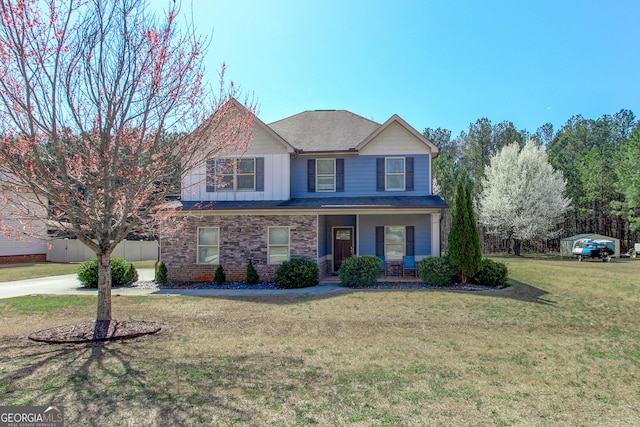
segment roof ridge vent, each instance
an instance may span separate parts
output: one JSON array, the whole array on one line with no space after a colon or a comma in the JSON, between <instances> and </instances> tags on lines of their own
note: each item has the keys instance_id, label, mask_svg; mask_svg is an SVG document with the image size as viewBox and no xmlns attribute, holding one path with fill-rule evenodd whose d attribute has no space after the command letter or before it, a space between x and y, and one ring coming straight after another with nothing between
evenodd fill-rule
<instances>
[{"instance_id":1,"label":"roof ridge vent","mask_svg":"<svg viewBox=\"0 0 640 427\"><path fill-rule=\"evenodd\" d=\"M317 112L334 112L338 110L335 109L317 109L313 111Z\"/></svg>"}]
</instances>

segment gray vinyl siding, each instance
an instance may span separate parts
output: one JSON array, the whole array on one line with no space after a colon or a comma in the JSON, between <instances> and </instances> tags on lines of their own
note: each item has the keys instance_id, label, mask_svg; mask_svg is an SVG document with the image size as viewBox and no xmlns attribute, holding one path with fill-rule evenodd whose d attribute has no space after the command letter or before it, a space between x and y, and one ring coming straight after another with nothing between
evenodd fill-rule
<instances>
[{"instance_id":1,"label":"gray vinyl siding","mask_svg":"<svg viewBox=\"0 0 640 427\"><path fill-rule=\"evenodd\" d=\"M399 154L383 156L360 156L342 157L338 156L335 158L344 158L344 192L308 192L307 157L299 157L291 160L292 198L319 197L372 197L385 195L400 196L418 196L431 194L430 184L429 155L408 155ZM381 192L376 190L376 161L377 157L414 157L414 191L405 191ZM330 158L326 156L318 156L318 158Z\"/></svg>"},{"instance_id":2,"label":"gray vinyl siding","mask_svg":"<svg viewBox=\"0 0 640 427\"><path fill-rule=\"evenodd\" d=\"M431 255L431 215L422 215L417 214L413 215L361 215L359 224L360 248L359 255L376 255L376 226L402 225L415 227L415 255L419 257Z\"/></svg>"}]
</instances>

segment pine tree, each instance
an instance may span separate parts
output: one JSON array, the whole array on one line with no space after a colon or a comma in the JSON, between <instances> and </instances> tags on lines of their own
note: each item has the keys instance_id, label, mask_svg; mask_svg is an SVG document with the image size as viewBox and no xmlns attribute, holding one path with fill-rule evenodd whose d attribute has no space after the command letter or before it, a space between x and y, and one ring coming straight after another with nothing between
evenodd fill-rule
<instances>
[{"instance_id":1,"label":"pine tree","mask_svg":"<svg viewBox=\"0 0 640 427\"><path fill-rule=\"evenodd\" d=\"M451 263L455 273L459 275L463 285L479 271L482 257L479 236L469 188L465 178L458 179L456 188L451 230L449 234L449 255Z\"/></svg>"}]
</instances>

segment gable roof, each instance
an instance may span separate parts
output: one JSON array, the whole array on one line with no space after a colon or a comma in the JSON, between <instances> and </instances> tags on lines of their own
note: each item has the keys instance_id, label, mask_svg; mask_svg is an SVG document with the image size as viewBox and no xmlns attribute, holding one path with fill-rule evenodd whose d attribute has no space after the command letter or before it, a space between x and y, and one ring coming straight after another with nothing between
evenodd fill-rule
<instances>
[{"instance_id":1,"label":"gable roof","mask_svg":"<svg viewBox=\"0 0 640 427\"><path fill-rule=\"evenodd\" d=\"M306 111L272 123L267 125L272 129L299 152L322 152L359 151L394 123L399 125L407 131L419 141L429 148L434 158L440 153L438 147L426 138L395 113L383 125L345 110L316 110L314 111Z\"/></svg>"},{"instance_id":2,"label":"gable roof","mask_svg":"<svg viewBox=\"0 0 640 427\"><path fill-rule=\"evenodd\" d=\"M303 152L334 151L354 151L360 142L381 126L380 124L345 110L318 110L303 112L275 122L269 125L273 130L297 149Z\"/></svg>"},{"instance_id":3,"label":"gable roof","mask_svg":"<svg viewBox=\"0 0 640 427\"><path fill-rule=\"evenodd\" d=\"M255 113L251 112L253 116L253 124L267 133L275 139L278 143L282 144L289 153L295 152L295 148L271 128L264 123ZM221 108L232 108L238 111L244 112L248 111L247 107L234 98L230 98ZM206 131L207 127L215 118L219 111L216 111L199 126L194 133L200 131Z\"/></svg>"},{"instance_id":4,"label":"gable roof","mask_svg":"<svg viewBox=\"0 0 640 427\"><path fill-rule=\"evenodd\" d=\"M395 123L399 124L402 127L430 149L433 158L438 155L439 151L438 147L421 134L398 115L395 114L380 126L365 139L359 143L356 148L358 151L362 149L379 135L386 129Z\"/></svg>"},{"instance_id":5,"label":"gable roof","mask_svg":"<svg viewBox=\"0 0 640 427\"><path fill-rule=\"evenodd\" d=\"M254 124L265 131L277 141L283 145L290 154L296 151L294 147L260 119L259 119L257 115L254 115ZM228 102L233 102L235 106L239 109L246 110L246 107L234 98L230 98L232 99Z\"/></svg>"}]
</instances>

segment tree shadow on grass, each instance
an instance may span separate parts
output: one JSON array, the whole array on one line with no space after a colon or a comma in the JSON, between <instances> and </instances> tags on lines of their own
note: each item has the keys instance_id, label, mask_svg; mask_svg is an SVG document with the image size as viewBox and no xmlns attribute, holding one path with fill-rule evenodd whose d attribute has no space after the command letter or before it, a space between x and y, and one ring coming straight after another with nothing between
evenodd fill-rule
<instances>
[{"instance_id":1,"label":"tree shadow on grass","mask_svg":"<svg viewBox=\"0 0 640 427\"><path fill-rule=\"evenodd\" d=\"M338 292L293 295L267 296L245 295L216 296L212 298L246 302L283 305L288 305L337 297L359 292L459 292L492 297L512 299L525 302L547 305L555 305L557 302L543 297L550 294L548 292L525 283L514 280L509 280L509 286L501 289L493 289L485 291L468 291L445 287L425 289L369 289L365 288L359 289L355 289L345 288Z\"/></svg>"},{"instance_id":2,"label":"tree shadow on grass","mask_svg":"<svg viewBox=\"0 0 640 427\"><path fill-rule=\"evenodd\" d=\"M87 345L50 345L32 342L23 337L8 337L0 340L0 352L4 355L0 365L0 400L6 405L37 405L56 404L65 407L65 425L168 425L206 425L234 423L241 425L261 425L265 422L252 407L267 395L282 390L283 398L314 382L313 377L318 372L309 372L310 378L300 380L300 366L305 362L294 358L274 358L269 355L256 354L229 358L217 356L213 350L209 358L190 356L178 359L165 353L163 345L171 344L171 340L145 337L129 341L91 343ZM279 376L274 376L273 367L276 363L282 366ZM298 373L289 380L288 371Z\"/></svg>"},{"instance_id":3,"label":"tree shadow on grass","mask_svg":"<svg viewBox=\"0 0 640 427\"><path fill-rule=\"evenodd\" d=\"M334 291L325 293L287 294L283 293L282 295L252 295L248 291L246 295L213 295L191 296L197 298L210 298L224 300L275 305L293 305L312 301L316 301L338 297L346 295L355 291L345 288L338 291Z\"/></svg>"},{"instance_id":4,"label":"tree shadow on grass","mask_svg":"<svg viewBox=\"0 0 640 427\"><path fill-rule=\"evenodd\" d=\"M509 286L502 289L498 289L489 291L480 291L476 293L480 295L492 297L514 299L519 301L547 305L555 305L556 301L548 299L542 297L549 294L548 292L525 283L514 280L509 280Z\"/></svg>"}]
</instances>

